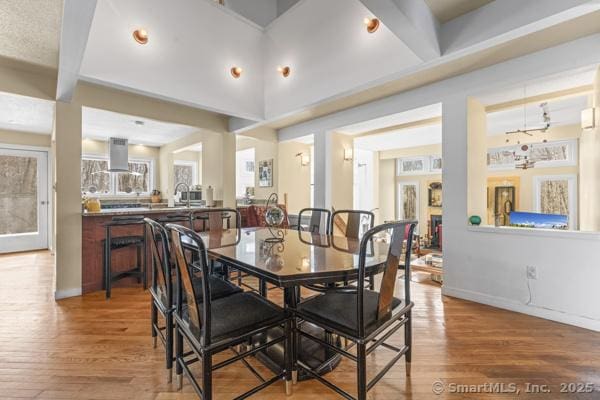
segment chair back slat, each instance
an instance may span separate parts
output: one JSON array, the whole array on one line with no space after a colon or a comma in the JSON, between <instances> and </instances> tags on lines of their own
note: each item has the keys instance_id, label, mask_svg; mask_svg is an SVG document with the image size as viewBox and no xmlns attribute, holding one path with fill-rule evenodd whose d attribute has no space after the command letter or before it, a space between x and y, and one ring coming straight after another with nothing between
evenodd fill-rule
<instances>
[{"instance_id":1,"label":"chair back slat","mask_svg":"<svg viewBox=\"0 0 600 400\"><path fill-rule=\"evenodd\" d=\"M176 261L177 269L177 289L176 311L179 315L183 315L184 306L187 307L187 318L190 323L192 331L197 331L196 333L200 335L200 340L205 344L209 344L210 340L210 295L208 262L206 248L201 237L192 230L183 226L174 224L167 224L166 227L171 233L172 250ZM192 267L185 256L183 242L184 237L191 246L196 249L194 259L197 260ZM199 294L196 288L193 284L194 277L202 279L202 303L198 302ZM185 305L183 295L185 293ZM200 271L200 275L196 274Z\"/></svg>"},{"instance_id":2,"label":"chair back slat","mask_svg":"<svg viewBox=\"0 0 600 400\"><path fill-rule=\"evenodd\" d=\"M403 246L404 232L404 226L400 226L391 228L391 237L389 250L385 270L383 274L379 295L377 317L379 318L383 318L388 315L391 311L392 300L394 295L395 285Z\"/></svg>"},{"instance_id":3,"label":"chair back slat","mask_svg":"<svg viewBox=\"0 0 600 400\"><path fill-rule=\"evenodd\" d=\"M305 208L300 211L298 215L298 222L297 224L298 230L304 230L314 234L324 235L329 233L329 228L331 213L328 209L314 208ZM308 225L303 225L303 218L306 216L309 220Z\"/></svg>"},{"instance_id":4,"label":"chair back slat","mask_svg":"<svg viewBox=\"0 0 600 400\"><path fill-rule=\"evenodd\" d=\"M343 235L349 238L360 239L361 235L361 232L373 228L375 216L372 212L364 210L337 210L333 212L331 220L330 233L334 233L337 226L339 231L341 229Z\"/></svg>"},{"instance_id":5,"label":"chair back slat","mask_svg":"<svg viewBox=\"0 0 600 400\"><path fill-rule=\"evenodd\" d=\"M358 335L363 338L366 328L364 321L364 297L366 272L365 267L367 257L372 254L374 242L378 240L377 236L384 232L388 232L390 237L387 256L384 262L383 277L378 295L377 314L377 319L384 319L389 317L392 310L392 306L398 269L404 248L405 286L404 299L405 303L410 303L410 264L412 239L417 222L412 220L403 220L379 225L368 230L363 236L360 243L358 281L356 286L357 296L357 319ZM406 226L410 226L407 233L405 230Z\"/></svg>"},{"instance_id":6,"label":"chair back slat","mask_svg":"<svg viewBox=\"0 0 600 400\"><path fill-rule=\"evenodd\" d=\"M172 276L170 252L169 247L168 234L162 225L153 219L145 218L144 220L148 227L151 236L150 241L152 260L152 288L160 297L164 296L165 304L163 304L166 308L170 308L173 304L172 291Z\"/></svg>"}]
</instances>

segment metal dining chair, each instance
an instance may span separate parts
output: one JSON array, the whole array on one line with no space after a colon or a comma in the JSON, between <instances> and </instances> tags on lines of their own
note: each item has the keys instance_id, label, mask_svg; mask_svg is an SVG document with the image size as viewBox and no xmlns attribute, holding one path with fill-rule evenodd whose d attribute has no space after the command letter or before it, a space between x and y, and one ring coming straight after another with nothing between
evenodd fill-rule
<instances>
[{"instance_id":1,"label":"metal dining chair","mask_svg":"<svg viewBox=\"0 0 600 400\"><path fill-rule=\"evenodd\" d=\"M410 226L406 243L411 243L417 221L400 221L377 226L367 231L363 236L360 242L358 277L357 285L344 288L335 288L301 303L295 308L295 315L303 321L308 322L354 342L356 346L356 355L349 352L347 348L341 348L302 330L302 324L297 325L296 333L327 347L333 351L357 363L357 398L322 377L301 361L296 361L298 367L347 399L365 400L368 392L390 369L404 355L406 363L406 374L410 375L412 344L412 316L411 311L414 305L410 296L410 273L411 245L405 246L405 227ZM372 245L378 240L377 236L387 231L391 238L384 266L383 277L379 291L365 289L366 264ZM381 345L395 353L391 359L371 380L367 382L366 365L366 357ZM405 258L404 299L394 297L395 285L402 252ZM385 343L389 338L403 326L405 339L403 346L399 347Z\"/></svg>"},{"instance_id":2,"label":"metal dining chair","mask_svg":"<svg viewBox=\"0 0 600 400\"><path fill-rule=\"evenodd\" d=\"M326 209L318 208L303 208L298 215L298 222L295 229L309 232L315 234L326 235L330 233L330 229L331 211ZM307 220L307 223L303 222Z\"/></svg>"},{"instance_id":3,"label":"metal dining chair","mask_svg":"<svg viewBox=\"0 0 600 400\"><path fill-rule=\"evenodd\" d=\"M285 310L252 292L244 292L213 300L212 289L207 279L203 279L203 284L199 287L193 284L193 275L191 269L199 271L203 277L210 276L206 247L201 237L192 230L179 225L168 224L177 267L177 296L174 317L176 323L175 338L176 372L179 389L181 389L183 374L187 377L196 393L204 400L212 400L212 375L214 371L240 360L262 381L259 385L249 390L235 399L243 399L252 395L283 378L286 378L286 391L291 394L291 317ZM244 359L284 341L284 369L268 380L264 378ZM254 344L244 351L233 350L233 357L213 363L213 356L241 344L247 344L254 337L264 337L259 344ZM190 266L184 254L182 241L193 244L199 261ZM189 366L197 361L202 363L202 385L199 384ZM267 337L266 331L282 326L282 334L275 337ZM191 351L184 353L184 341ZM202 292L203 302L198 302L199 292Z\"/></svg>"},{"instance_id":4,"label":"metal dining chair","mask_svg":"<svg viewBox=\"0 0 600 400\"><path fill-rule=\"evenodd\" d=\"M144 221L149 231L152 263L152 277L150 291L152 300L151 309L151 330L153 341L153 346L157 347L157 339L160 339L165 348L165 356L168 382L172 382L172 368L174 359L173 342L173 315L175 304L175 295L173 282L175 273L167 231L161 223L146 217ZM209 274L209 281L212 299L216 299L242 292L240 288L228 282ZM202 285L202 277L193 277L192 286L198 287ZM199 301L203 302L202 291L198 291ZM163 320L163 324L159 323L159 314Z\"/></svg>"},{"instance_id":5,"label":"metal dining chair","mask_svg":"<svg viewBox=\"0 0 600 400\"><path fill-rule=\"evenodd\" d=\"M190 215L189 227L193 230L198 231L221 231L232 228L232 226L238 230L241 226L241 215L239 210L230 208L208 208L191 212ZM210 265L212 273L216 273L220 274L229 280L229 271L227 266L220 264L216 265L214 260L210 260ZM198 225L198 221L201 225L199 229Z\"/></svg>"},{"instance_id":6,"label":"metal dining chair","mask_svg":"<svg viewBox=\"0 0 600 400\"><path fill-rule=\"evenodd\" d=\"M143 284L145 290L147 286L146 261L146 240L144 232L144 216L140 215L129 215L127 216L114 216L111 221L104 224L105 230L105 237L102 241L103 255L103 278L106 300L111 298L113 282L129 277L133 277L137 278L138 282ZM127 270L117 272L113 271L112 258L113 252L128 248L136 248L136 253L135 264ZM115 235L113 229L122 230L131 230L134 226L139 226L135 233Z\"/></svg>"}]
</instances>

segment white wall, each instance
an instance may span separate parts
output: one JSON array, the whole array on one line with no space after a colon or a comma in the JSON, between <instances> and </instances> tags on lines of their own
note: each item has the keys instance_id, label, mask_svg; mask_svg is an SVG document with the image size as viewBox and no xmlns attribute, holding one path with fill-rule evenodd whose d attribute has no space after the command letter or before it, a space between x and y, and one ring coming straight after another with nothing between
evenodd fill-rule
<instances>
[{"instance_id":1,"label":"white wall","mask_svg":"<svg viewBox=\"0 0 600 400\"><path fill-rule=\"evenodd\" d=\"M279 139L290 139L311 133L333 130L339 127L412 109L441 101L443 109L443 136L444 258L445 280L443 290L444 294L492 305L600 331L600 292L597 287L600 280L597 255L600 248L600 233L546 232L502 228L470 227L467 223L468 174L467 161L467 98L483 91L496 90L538 78L600 63L600 35L593 35L581 39L428 85L280 130ZM539 279L527 281L525 272L527 265L536 266ZM315 146L326 145L325 141L315 140ZM317 185L322 185L321 180L316 179Z\"/></svg>"}]
</instances>

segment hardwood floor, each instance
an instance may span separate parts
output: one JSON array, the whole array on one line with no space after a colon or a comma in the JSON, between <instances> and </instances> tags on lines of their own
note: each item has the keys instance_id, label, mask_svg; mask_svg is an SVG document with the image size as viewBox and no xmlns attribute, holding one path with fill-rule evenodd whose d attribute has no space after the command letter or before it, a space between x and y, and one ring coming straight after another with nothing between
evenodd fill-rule
<instances>
[{"instance_id":1,"label":"hardwood floor","mask_svg":"<svg viewBox=\"0 0 600 400\"><path fill-rule=\"evenodd\" d=\"M102 292L56 302L53 298L53 259L48 251L0 256L0 399L158 399L197 399L187 382L182 392L177 392L174 384L167 384L161 348L152 349L149 324L149 295L140 289L114 289L112 300L106 301ZM508 399L520 398L558 399L563 398L600 399L600 334L585 330L452 298L442 298L438 287L424 283L414 283L413 288L416 307L414 313L414 342L412 376L405 378L404 362L400 361L369 394L372 399ZM252 374L238 363L215 373L215 399L231 399L256 383ZM291 398L284 395L283 383L279 383L253 397L263 399L340 399L337 395L318 383L308 380L295 386ZM515 383L521 385L522 394L449 394L448 389L453 384ZM344 361L328 378L352 391L355 372L353 363ZM595 383L597 392L589 394L559 394L560 383ZM528 394L523 392L527 383L549 385L552 394ZM373 368L384 363L388 356L383 349L371 357L369 377L374 374ZM440 397L433 394L431 385L439 380L444 383L446 390ZM273 298L280 301L278 291L272 291Z\"/></svg>"}]
</instances>

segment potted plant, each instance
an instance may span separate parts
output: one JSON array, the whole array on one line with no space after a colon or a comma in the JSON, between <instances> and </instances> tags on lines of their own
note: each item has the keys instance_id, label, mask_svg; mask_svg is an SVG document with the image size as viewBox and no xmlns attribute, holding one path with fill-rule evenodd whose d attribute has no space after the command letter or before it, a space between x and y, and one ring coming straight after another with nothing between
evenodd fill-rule
<instances>
[{"instance_id":1,"label":"potted plant","mask_svg":"<svg viewBox=\"0 0 600 400\"><path fill-rule=\"evenodd\" d=\"M155 189L151 192L151 202L154 203L160 203L161 199L161 193L159 190Z\"/></svg>"}]
</instances>

